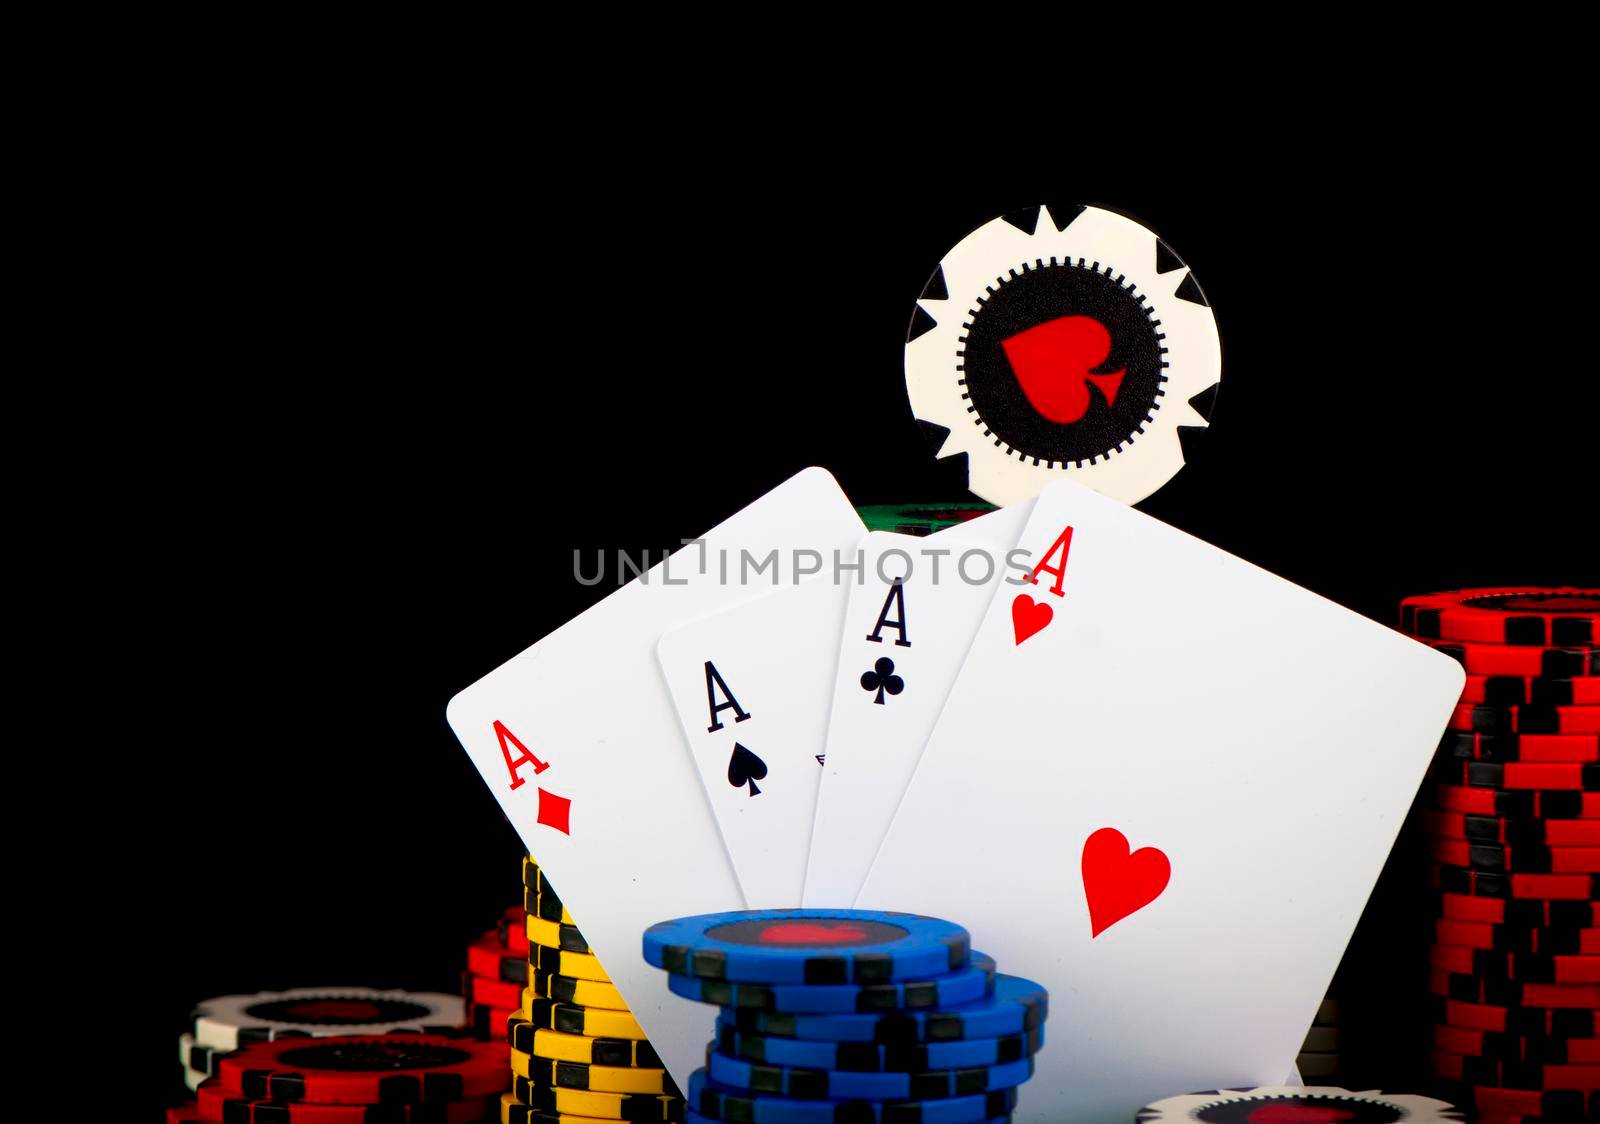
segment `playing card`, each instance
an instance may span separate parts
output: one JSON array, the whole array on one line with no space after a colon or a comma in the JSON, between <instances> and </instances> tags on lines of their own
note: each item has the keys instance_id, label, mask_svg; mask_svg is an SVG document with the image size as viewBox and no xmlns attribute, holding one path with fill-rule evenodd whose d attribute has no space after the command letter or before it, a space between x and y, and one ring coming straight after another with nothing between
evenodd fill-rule
<instances>
[{"instance_id":1,"label":"playing card","mask_svg":"<svg viewBox=\"0 0 1600 1124\"><path fill-rule=\"evenodd\" d=\"M1016 1119L1126 1122L1142 1104L1179 1090L1272 1084L1288 1071L1424 773L1464 678L1455 661L1093 491L1063 482L1044 491L1017 546L1029 553L1031 573L995 596L860 895L860 905L930 913L962 922L1004 971L1035 979L1052 992L1048 1040Z\"/></svg>"},{"instance_id":2,"label":"playing card","mask_svg":"<svg viewBox=\"0 0 1600 1124\"><path fill-rule=\"evenodd\" d=\"M657 650L669 692L749 908L787 908L799 905L812 833L842 611L850 586L829 573L666 633Z\"/></svg>"},{"instance_id":3,"label":"playing card","mask_svg":"<svg viewBox=\"0 0 1600 1124\"><path fill-rule=\"evenodd\" d=\"M690 765L675 714L655 662L655 646L663 631L790 582L796 569L812 569L814 557L852 548L864 532L860 521L830 474L809 468L509 661L450 701L448 722L679 1083L703 1060L706 1009L669 994L664 974L643 962L640 943L643 930L660 919L742 907L742 897L703 793Z\"/></svg>"},{"instance_id":4,"label":"playing card","mask_svg":"<svg viewBox=\"0 0 1600 1124\"><path fill-rule=\"evenodd\" d=\"M1029 500L922 538L883 532L869 533L863 541L860 580L849 587L833 689L824 767L808 863L803 905L822 907L850 906L854 901L988 605L1005 572L1005 554L1015 543L1035 501Z\"/></svg>"}]
</instances>

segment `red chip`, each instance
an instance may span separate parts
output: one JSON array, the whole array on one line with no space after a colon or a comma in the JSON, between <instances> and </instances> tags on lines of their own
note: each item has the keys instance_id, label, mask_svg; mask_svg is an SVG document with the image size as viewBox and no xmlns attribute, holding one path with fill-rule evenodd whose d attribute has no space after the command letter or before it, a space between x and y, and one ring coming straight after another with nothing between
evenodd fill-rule
<instances>
[{"instance_id":1,"label":"red chip","mask_svg":"<svg viewBox=\"0 0 1600 1124\"><path fill-rule=\"evenodd\" d=\"M1521 900L1492 898L1453 893L1440 894L1440 915L1443 920L1534 928L1575 928L1600 927L1600 902Z\"/></svg>"},{"instance_id":2,"label":"red chip","mask_svg":"<svg viewBox=\"0 0 1600 1124\"><path fill-rule=\"evenodd\" d=\"M515 1009L521 1005L524 983L496 979L469 973L468 983L470 991L469 998L474 1004L502 1009Z\"/></svg>"},{"instance_id":3,"label":"red chip","mask_svg":"<svg viewBox=\"0 0 1600 1124\"><path fill-rule=\"evenodd\" d=\"M497 936L500 944L512 953L519 953L525 956L530 948L526 930L526 910L520 906L514 906L506 909L497 925Z\"/></svg>"},{"instance_id":4,"label":"red chip","mask_svg":"<svg viewBox=\"0 0 1600 1124\"><path fill-rule=\"evenodd\" d=\"M1495 873L1435 862L1431 866L1432 883L1435 888L1451 893L1513 899L1540 899L1552 901L1589 901L1600 897L1600 876L1583 874L1559 874Z\"/></svg>"},{"instance_id":5,"label":"red chip","mask_svg":"<svg viewBox=\"0 0 1600 1124\"><path fill-rule=\"evenodd\" d=\"M1600 732L1600 706L1586 705L1560 706L1529 705L1501 706L1463 702L1455 707L1448 722L1448 729L1492 734L1555 735L1593 735Z\"/></svg>"},{"instance_id":6,"label":"red chip","mask_svg":"<svg viewBox=\"0 0 1600 1124\"><path fill-rule=\"evenodd\" d=\"M1407 597L1401 603L1401 630L1421 638L1526 646L1590 646L1600 643L1600 589L1569 587L1521 587L1513 588L1473 589Z\"/></svg>"},{"instance_id":7,"label":"red chip","mask_svg":"<svg viewBox=\"0 0 1600 1124\"><path fill-rule=\"evenodd\" d=\"M1466 703L1505 706L1533 705L1600 706L1600 676L1581 678L1555 678L1535 676L1492 675L1468 674L1461 700Z\"/></svg>"},{"instance_id":8,"label":"red chip","mask_svg":"<svg viewBox=\"0 0 1600 1124\"><path fill-rule=\"evenodd\" d=\"M1436 945L1429 952L1431 967L1445 972L1483 977L1519 980L1526 982L1565 984L1600 984L1600 956L1572 955L1548 955L1501 952L1452 946Z\"/></svg>"},{"instance_id":9,"label":"red chip","mask_svg":"<svg viewBox=\"0 0 1600 1124\"><path fill-rule=\"evenodd\" d=\"M483 934L467 948L467 970L471 975L515 983L520 987L526 983L528 974L528 959L526 947L521 953L515 953L500 943L499 934L493 930ZM527 936L524 927L524 941Z\"/></svg>"},{"instance_id":10,"label":"red chip","mask_svg":"<svg viewBox=\"0 0 1600 1124\"><path fill-rule=\"evenodd\" d=\"M1594 792L1600 791L1600 761L1586 760L1579 762L1446 760L1438 760L1434 766L1435 777L1445 784L1511 791L1553 791L1564 790ZM1521 740L1526 741L1538 736L1552 743L1558 739L1588 752L1600 744L1600 735L1520 735Z\"/></svg>"},{"instance_id":11,"label":"red chip","mask_svg":"<svg viewBox=\"0 0 1600 1124\"><path fill-rule=\"evenodd\" d=\"M1481 643L1421 638L1423 642L1460 662L1471 676L1503 676L1561 681L1600 676L1600 646L1547 647Z\"/></svg>"},{"instance_id":12,"label":"red chip","mask_svg":"<svg viewBox=\"0 0 1600 1124\"><path fill-rule=\"evenodd\" d=\"M220 1058L218 1083L227 1095L241 1099L350 1105L405 1104L486 1097L506 1090L511 1085L505 1044L462 1037L399 1033L379 1036L345 1036L310 1039L290 1038L252 1044Z\"/></svg>"},{"instance_id":13,"label":"red chip","mask_svg":"<svg viewBox=\"0 0 1600 1124\"><path fill-rule=\"evenodd\" d=\"M1580 846L1509 845L1468 839L1440 838L1430 841L1429 850L1434 860L1446 864L1493 872L1576 874L1600 873L1600 847Z\"/></svg>"},{"instance_id":14,"label":"red chip","mask_svg":"<svg viewBox=\"0 0 1600 1124\"><path fill-rule=\"evenodd\" d=\"M1600 1065L1542 1065L1459 1055L1436 1050L1431 1054L1435 1073L1447 1079L1482 1086L1492 1081L1510 1088L1545 1091L1550 1090L1590 1091L1600 1089Z\"/></svg>"},{"instance_id":15,"label":"red chip","mask_svg":"<svg viewBox=\"0 0 1600 1124\"><path fill-rule=\"evenodd\" d=\"M1550 1121L1564 1120L1600 1119L1600 1095L1572 1090L1542 1091L1479 1086L1468 1089L1457 1103L1471 1104L1479 1114L1547 1117ZM1478 1115L1479 1124L1483 1122L1483 1115Z\"/></svg>"},{"instance_id":16,"label":"red chip","mask_svg":"<svg viewBox=\"0 0 1600 1124\"><path fill-rule=\"evenodd\" d=\"M1568 1065L1600 1063L1600 1038L1537 1038L1515 1037L1491 1032L1441 1025L1434 1028L1434 1049L1450 1054L1475 1057L1492 1057L1515 1062Z\"/></svg>"},{"instance_id":17,"label":"red chip","mask_svg":"<svg viewBox=\"0 0 1600 1124\"><path fill-rule=\"evenodd\" d=\"M1434 787L1435 804L1442 810L1466 814L1495 815L1518 818L1600 819L1600 792L1512 792L1442 783Z\"/></svg>"},{"instance_id":18,"label":"red chip","mask_svg":"<svg viewBox=\"0 0 1600 1124\"><path fill-rule=\"evenodd\" d=\"M1487 843L1600 848L1600 820L1521 819L1488 815L1474 815L1425 809L1422 814L1424 831L1441 838Z\"/></svg>"},{"instance_id":19,"label":"red chip","mask_svg":"<svg viewBox=\"0 0 1600 1124\"><path fill-rule=\"evenodd\" d=\"M1458 1001L1514 1007L1525 1007L1552 1010L1574 1009L1589 1010L1600 1008L1600 986L1522 983L1518 981L1486 979L1434 970L1430 974L1430 989L1434 994Z\"/></svg>"},{"instance_id":20,"label":"red chip","mask_svg":"<svg viewBox=\"0 0 1600 1124\"><path fill-rule=\"evenodd\" d=\"M1456 921L1441 918L1435 922L1434 940L1437 944L1475 949L1555 955L1600 955L1600 928L1525 928L1513 926Z\"/></svg>"},{"instance_id":21,"label":"red chip","mask_svg":"<svg viewBox=\"0 0 1600 1124\"><path fill-rule=\"evenodd\" d=\"M198 1103L212 1114L193 1119L228 1124L389 1124L477 1124L498 1119L499 1098L471 1098L459 1101L431 1101L421 1105L359 1105L249 1100L234 1097L224 1092L215 1081L201 1085Z\"/></svg>"}]
</instances>

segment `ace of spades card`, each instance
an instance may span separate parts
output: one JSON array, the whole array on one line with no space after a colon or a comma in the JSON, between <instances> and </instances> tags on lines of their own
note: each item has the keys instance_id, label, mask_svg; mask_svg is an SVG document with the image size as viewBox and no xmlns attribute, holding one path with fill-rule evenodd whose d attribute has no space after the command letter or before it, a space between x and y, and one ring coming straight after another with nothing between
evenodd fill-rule
<instances>
[{"instance_id":1,"label":"ace of spades card","mask_svg":"<svg viewBox=\"0 0 1600 1124\"><path fill-rule=\"evenodd\" d=\"M663 635L657 653L666 685L749 909L784 908L800 905L823 761L828 712L843 609L849 585L827 573Z\"/></svg>"},{"instance_id":2,"label":"ace of spades card","mask_svg":"<svg viewBox=\"0 0 1600 1124\"><path fill-rule=\"evenodd\" d=\"M1149 1101L1188 1089L1277 1084L1291 1065L1420 782L1464 679L1458 663L1422 645L1095 492L1064 481L1043 491L1018 542L1032 570L999 586L857 901L861 907L910 910L958 919L1006 971L1039 981L1051 991L1049 1035L1016 1120L1124 1122Z\"/></svg>"}]
</instances>

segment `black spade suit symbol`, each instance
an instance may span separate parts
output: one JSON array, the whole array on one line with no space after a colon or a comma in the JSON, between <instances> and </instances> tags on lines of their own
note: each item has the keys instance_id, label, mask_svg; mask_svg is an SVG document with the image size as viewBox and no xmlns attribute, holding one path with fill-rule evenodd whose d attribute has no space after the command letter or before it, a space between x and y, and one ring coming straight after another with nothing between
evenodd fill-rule
<instances>
[{"instance_id":1,"label":"black spade suit symbol","mask_svg":"<svg viewBox=\"0 0 1600 1124\"><path fill-rule=\"evenodd\" d=\"M736 788L748 785L750 796L758 795L761 791L755 782L766 778L768 770L766 763L758 756L741 744L736 742L730 758L727 774L729 784Z\"/></svg>"}]
</instances>

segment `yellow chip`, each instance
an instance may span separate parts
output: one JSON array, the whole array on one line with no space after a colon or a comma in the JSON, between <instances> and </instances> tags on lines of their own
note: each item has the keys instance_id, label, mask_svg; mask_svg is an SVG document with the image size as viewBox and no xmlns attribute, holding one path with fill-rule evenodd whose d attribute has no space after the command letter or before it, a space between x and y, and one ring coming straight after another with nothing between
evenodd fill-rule
<instances>
[{"instance_id":1,"label":"yellow chip","mask_svg":"<svg viewBox=\"0 0 1600 1124\"><path fill-rule=\"evenodd\" d=\"M512 1072L527 1079L534 1087L577 1089L586 1091L625 1094L653 1094L676 1093L676 1088L664 1068L598 1066L536 1057L514 1049L509 1051Z\"/></svg>"},{"instance_id":2,"label":"yellow chip","mask_svg":"<svg viewBox=\"0 0 1600 1124\"><path fill-rule=\"evenodd\" d=\"M531 943L529 951L529 962L537 971L550 972L574 979L610 982L610 978L603 969L597 956L586 953L572 952Z\"/></svg>"},{"instance_id":3,"label":"yellow chip","mask_svg":"<svg viewBox=\"0 0 1600 1124\"><path fill-rule=\"evenodd\" d=\"M536 1057L581 1063L592 1066L661 1068L663 1063L649 1042L629 1039L587 1036L546 1029L534 1029L531 1053ZM513 1043L513 1047L525 1048L525 1043Z\"/></svg>"},{"instance_id":4,"label":"yellow chip","mask_svg":"<svg viewBox=\"0 0 1600 1124\"><path fill-rule=\"evenodd\" d=\"M561 919L564 923L571 924L571 920L554 889L531 857L524 856L522 869L523 873L525 905L528 913L549 918L557 907L561 907ZM541 910L537 908L537 903L543 903L547 908Z\"/></svg>"},{"instance_id":5,"label":"yellow chip","mask_svg":"<svg viewBox=\"0 0 1600 1124\"><path fill-rule=\"evenodd\" d=\"M559 924L576 926L572 916L563 904L555 903L560 906L558 910L548 901L542 901L536 891L524 890L524 906L529 922L536 919L547 920L551 919L550 914L559 913Z\"/></svg>"},{"instance_id":6,"label":"yellow chip","mask_svg":"<svg viewBox=\"0 0 1600 1124\"><path fill-rule=\"evenodd\" d=\"M617 1121L659 1122L683 1119L684 1102L677 1096L656 1096L602 1093L562 1088L551 1089L532 1086L527 1079L518 1077L513 1084L513 1099L540 1112L550 1112Z\"/></svg>"},{"instance_id":7,"label":"yellow chip","mask_svg":"<svg viewBox=\"0 0 1600 1124\"><path fill-rule=\"evenodd\" d=\"M500 1124L522 1124L530 1118L534 1110L518 1101L514 1094L508 1093L501 1095ZM615 1124L614 1118L573 1115L566 1113L553 1114L549 1113L541 1113L538 1117L542 1124Z\"/></svg>"},{"instance_id":8,"label":"yellow chip","mask_svg":"<svg viewBox=\"0 0 1600 1124\"><path fill-rule=\"evenodd\" d=\"M530 983L524 990L523 1005L532 1009L532 1001L542 999L589 1008L599 1008L626 1013L629 1009L615 985L603 982L575 979L536 971L530 973Z\"/></svg>"},{"instance_id":9,"label":"yellow chip","mask_svg":"<svg viewBox=\"0 0 1600 1124\"><path fill-rule=\"evenodd\" d=\"M549 921L530 915L527 919L527 933L530 943L545 947L580 953L591 953L587 942L575 925Z\"/></svg>"},{"instance_id":10,"label":"yellow chip","mask_svg":"<svg viewBox=\"0 0 1600 1124\"><path fill-rule=\"evenodd\" d=\"M530 1034L536 1029L548 1029L593 1038L618 1038L640 1040L648 1037L630 1012L581 1007L536 998L532 1004L516 1011L512 1016L511 1045L520 1047L517 1039L520 1034Z\"/></svg>"}]
</instances>

